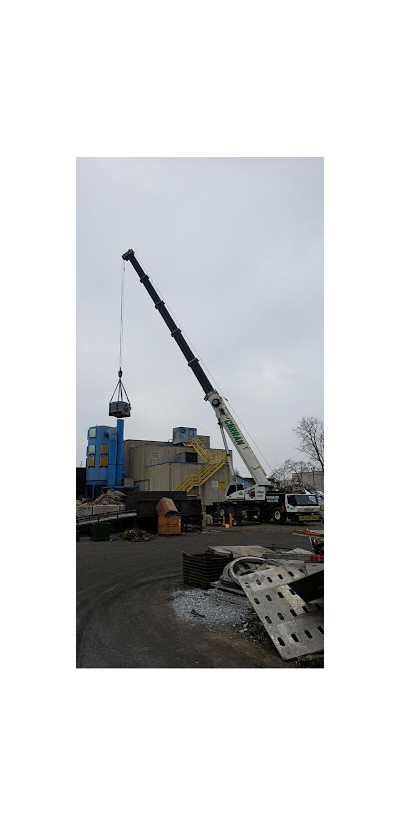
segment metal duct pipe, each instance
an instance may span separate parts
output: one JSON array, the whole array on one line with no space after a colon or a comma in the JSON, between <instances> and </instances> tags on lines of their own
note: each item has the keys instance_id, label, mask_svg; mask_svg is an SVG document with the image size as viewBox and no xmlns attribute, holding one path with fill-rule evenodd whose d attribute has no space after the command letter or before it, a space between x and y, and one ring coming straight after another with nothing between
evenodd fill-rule
<instances>
[{"instance_id":1,"label":"metal duct pipe","mask_svg":"<svg viewBox=\"0 0 400 826\"><path fill-rule=\"evenodd\" d=\"M116 483L116 474L117 452L117 432L115 428L109 428L109 450L108 473L108 477L107 481L108 487L114 487Z\"/></svg>"},{"instance_id":2,"label":"metal duct pipe","mask_svg":"<svg viewBox=\"0 0 400 826\"><path fill-rule=\"evenodd\" d=\"M117 429L117 443L116 466L116 477L115 486L122 486L123 482L123 478L122 476L123 472L124 454L124 419L118 419L116 427Z\"/></svg>"}]
</instances>

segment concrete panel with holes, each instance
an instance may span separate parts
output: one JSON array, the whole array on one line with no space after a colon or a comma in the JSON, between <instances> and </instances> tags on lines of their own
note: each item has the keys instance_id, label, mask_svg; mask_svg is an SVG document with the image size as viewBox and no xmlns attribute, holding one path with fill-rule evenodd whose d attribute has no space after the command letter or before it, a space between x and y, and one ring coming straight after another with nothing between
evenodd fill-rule
<instances>
[{"instance_id":1,"label":"concrete panel with holes","mask_svg":"<svg viewBox=\"0 0 400 826\"><path fill-rule=\"evenodd\" d=\"M298 563L289 563L284 566L264 566L253 573L241 576L239 580L244 592L248 598L270 637L283 659L289 659L306 654L321 652L324 647L323 600L307 604L290 588L290 582L305 575L304 566Z\"/></svg>"}]
</instances>

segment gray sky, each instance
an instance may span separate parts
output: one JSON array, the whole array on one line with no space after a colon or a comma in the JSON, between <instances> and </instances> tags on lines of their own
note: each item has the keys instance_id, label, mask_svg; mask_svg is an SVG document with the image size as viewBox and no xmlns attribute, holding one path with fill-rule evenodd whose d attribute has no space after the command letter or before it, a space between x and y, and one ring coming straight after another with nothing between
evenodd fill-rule
<instances>
[{"instance_id":1,"label":"gray sky","mask_svg":"<svg viewBox=\"0 0 400 826\"><path fill-rule=\"evenodd\" d=\"M255 442L251 444L268 472L286 458L301 459L293 429L304 414L323 418L323 159L315 158L80 158L77 164L77 466L85 463L87 427L104 424L115 425L116 420L108 417L108 404L118 379L122 254L131 247L195 350L213 385L219 388ZM211 435L211 447L223 447L216 418L199 385L130 263L126 263L123 356L123 381L132 405L132 417L125 420L125 438L169 440L174 426L195 426L199 433ZM234 453L237 468L249 475L239 457Z\"/></svg>"}]
</instances>

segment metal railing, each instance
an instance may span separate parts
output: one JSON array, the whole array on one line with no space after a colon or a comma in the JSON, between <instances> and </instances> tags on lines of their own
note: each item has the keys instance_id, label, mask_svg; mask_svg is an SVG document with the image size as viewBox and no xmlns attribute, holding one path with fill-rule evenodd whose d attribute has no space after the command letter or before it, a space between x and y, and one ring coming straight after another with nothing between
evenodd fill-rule
<instances>
[{"instance_id":1,"label":"metal railing","mask_svg":"<svg viewBox=\"0 0 400 826\"><path fill-rule=\"evenodd\" d=\"M194 447L196 451L206 462L202 469L197 472L186 477L175 489L177 491L185 491L188 493L195 487L200 487L214 475L226 462L226 452L222 451L216 454L207 448L199 439L191 437L189 441L183 444Z\"/></svg>"}]
</instances>

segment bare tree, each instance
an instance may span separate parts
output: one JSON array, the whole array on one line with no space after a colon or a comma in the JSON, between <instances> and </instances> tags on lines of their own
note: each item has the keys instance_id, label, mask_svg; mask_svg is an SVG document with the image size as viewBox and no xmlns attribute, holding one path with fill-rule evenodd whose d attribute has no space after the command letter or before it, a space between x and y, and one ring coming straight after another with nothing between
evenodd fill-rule
<instances>
[{"instance_id":1,"label":"bare tree","mask_svg":"<svg viewBox=\"0 0 400 826\"><path fill-rule=\"evenodd\" d=\"M311 467L309 463L302 461L294 462L293 460L292 465L293 470L293 474L298 482L298 483L303 484L303 474L311 472Z\"/></svg>"},{"instance_id":2,"label":"bare tree","mask_svg":"<svg viewBox=\"0 0 400 826\"><path fill-rule=\"evenodd\" d=\"M272 478L276 481L278 481L285 486L289 483L300 485L304 484L303 475L306 473L310 473L311 469L311 464L303 461L295 461L291 459L286 459L281 465L275 468L272 474Z\"/></svg>"},{"instance_id":3,"label":"bare tree","mask_svg":"<svg viewBox=\"0 0 400 826\"><path fill-rule=\"evenodd\" d=\"M308 456L312 463L318 463L324 472L324 429L323 422L315 417L310 416L308 417L303 417L297 427L293 429L299 438L299 445L298 450L304 453Z\"/></svg>"},{"instance_id":4,"label":"bare tree","mask_svg":"<svg viewBox=\"0 0 400 826\"><path fill-rule=\"evenodd\" d=\"M295 472L295 463L290 459L286 459L282 464L274 469L272 476L276 481L278 481L284 485L291 481L293 473Z\"/></svg>"}]
</instances>

